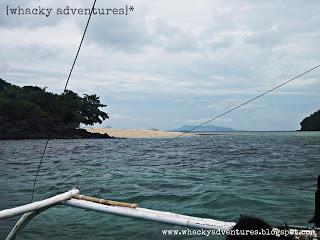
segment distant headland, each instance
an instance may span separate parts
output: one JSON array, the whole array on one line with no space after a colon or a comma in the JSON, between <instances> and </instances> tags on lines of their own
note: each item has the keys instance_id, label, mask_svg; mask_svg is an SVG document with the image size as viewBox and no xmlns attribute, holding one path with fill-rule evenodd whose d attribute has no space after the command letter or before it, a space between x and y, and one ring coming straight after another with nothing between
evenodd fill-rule
<instances>
[{"instance_id":1,"label":"distant headland","mask_svg":"<svg viewBox=\"0 0 320 240\"><path fill-rule=\"evenodd\" d=\"M83 129L80 129L80 124L91 125L99 123L108 118L108 114L98 108L107 106L100 103L99 97L95 95L85 95L81 97L75 92L68 90L61 94L55 94L35 86L28 86L20 87L9 83L0 78L0 139L45 139L49 137L53 138L66 139L93 138L111 138L108 134L90 133Z\"/></svg>"},{"instance_id":2,"label":"distant headland","mask_svg":"<svg viewBox=\"0 0 320 240\"><path fill-rule=\"evenodd\" d=\"M315 112L308 117L307 117L300 123L301 127L301 131L320 131L320 110L319 110Z\"/></svg>"}]
</instances>

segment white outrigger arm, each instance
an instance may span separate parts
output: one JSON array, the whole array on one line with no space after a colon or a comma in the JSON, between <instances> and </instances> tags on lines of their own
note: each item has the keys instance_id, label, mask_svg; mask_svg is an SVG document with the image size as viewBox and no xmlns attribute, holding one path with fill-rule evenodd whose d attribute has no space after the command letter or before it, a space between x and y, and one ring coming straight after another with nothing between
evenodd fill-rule
<instances>
[{"instance_id":1,"label":"white outrigger arm","mask_svg":"<svg viewBox=\"0 0 320 240\"><path fill-rule=\"evenodd\" d=\"M0 219L7 218L23 214L23 215L12 229L6 240L11 240L15 239L18 233L36 216L47 209L58 204L100 212L129 217L164 223L192 228L222 230L229 230L236 224L233 222L225 222L211 219L201 218L178 214L148 209L139 207L135 204L118 202L79 195L79 190L73 189L69 191L44 200L13 208L0 211Z\"/></svg>"}]
</instances>

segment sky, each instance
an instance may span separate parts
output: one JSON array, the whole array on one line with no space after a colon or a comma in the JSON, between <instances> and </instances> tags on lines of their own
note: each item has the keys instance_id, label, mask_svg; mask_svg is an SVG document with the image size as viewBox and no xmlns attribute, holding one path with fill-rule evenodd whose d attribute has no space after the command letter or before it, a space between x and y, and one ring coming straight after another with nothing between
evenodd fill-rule
<instances>
[{"instance_id":1,"label":"sky","mask_svg":"<svg viewBox=\"0 0 320 240\"><path fill-rule=\"evenodd\" d=\"M111 117L101 125L119 128L143 128L172 129L187 125L200 124L249 99L315 66L320 64L320 50L319 46L320 30L320 1L276 0L264 1L242 0L191 0L179 1L159 0L155 1L145 0L122 1L118 0L97 0L96 8L120 8L126 5L134 7L134 11L125 16L119 15L92 16L91 21L69 84L68 88L80 94L97 94L103 103L109 105L104 109ZM36 7L53 8L90 8L93 1L75 0L71 1L59 0L2 0L0 4L0 77L19 86L36 85L57 93L62 92L78 47L88 16L83 15L71 16L59 16L53 13L49 17L41 16L18 16L6 15L6 7L32 8ZM320 68L234 112L216 120L211 124L243 130L275 131L282 130L297 130L302 119L320 108Z\"/></svg>"}]
</instances>

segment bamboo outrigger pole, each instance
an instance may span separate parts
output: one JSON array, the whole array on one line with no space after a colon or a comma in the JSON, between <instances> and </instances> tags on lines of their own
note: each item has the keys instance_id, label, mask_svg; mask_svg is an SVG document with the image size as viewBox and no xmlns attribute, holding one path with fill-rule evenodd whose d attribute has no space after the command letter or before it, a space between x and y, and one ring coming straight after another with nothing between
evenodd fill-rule
<instances>
[{"instance_id":1,"label":"bamboo outrigger pole","mask_svg":"<svg viewBox=\"0 0 320 240\"><path fill-rule=\"evenodd\" d=\"M44 200L35 202L21 206L13 208L0 211L0 219L7 218L26 213L39 210L41 209L50 207L60 203L63 201L67 200L78 194L79 194L79 190L75 189L73 189L69 191Z\"/></svg>"},{"instance_id":2,"label":"bamboo outrigger pole","mask_svg":"<svg viewBox=\"0 0 320 240\"><path fill-rule=\"evenodd\" d=\"M16 239L18 233L34 218L42 212L46 210L48 208L43 208L45 209L42 209L30 212L23 214L23 215L18 221L13 228L7 237L6 240L12 240Z\"/></svg>"},{"instance_id":3,"label":"bamboo outrigger pole","mask_svg":"<svg viewBox=\"0 0 320 240\"><path fill-rule=\"evenodd\" d=\"M12 217L18 215L23 214L23 215L18 221L13 228L9 234L6 238L6 240L15 240L17 235L31 220L42 212L46 210L51 207L55 206L63 201L67 200L78 194L79 194L79 190L75 189L73 189L69 191L64 193L44 200L21 206L14 208L4 210L0 211L0 219Z\"/></svg>"},{"instance_id":4,"label":"bamboo outrigger pole","mask_svg":"<svg viewBox=\"0 0 320 240\"><path fill-rule=\"evenodd\" d=\"M16 224L6 239L7 240L14 240L19 232L35 217L42 212L58 204L105 213L123 216L157 222L193 228L219 230L229 230L236 224L233 222L227 222L211 219L194 217L185 215L148 209L139 207L135 204L119 202L81 195L79 195L79 190L73 189L67 192L47 199L11 209L0 211L0 219L15 216L20 214L24 214ZM315 228L293 227L288 227L290 229L314 230L319 231Z\"/></svg>"},{"instance_id":5,"label":"bamboo outrigger pole","mask_svg":"<svg viewBox=\"0 0 320 240\"><path fill-rule=\"evenodd\" d=\"M107 205L101 204L94 202L72 198L72 199L63 202L62 204L74 207L79 208L96 211L97 212L107 213L117 215L129 217L170 224L188 227L204 229L227 230L231 229L235 224L234 222L225 222L211 219L201 218L178 214L173 213L142 208L137 207L135 208Z\"/></svg>"},{"instance_id":6,"label":"bamboo outrigger pole","mask_svg":"<svg viewBox=\"0 0 320 240\"><path fill-rule=\"evenodd\" d=\"M232 228L235 224L234 222L225 222L211 219L201 218L178 214L167 212L148 209L144 208L140 208L135 204L119 202L80 195L78 189L73 189L65 193L40 201L14 208L0 211L0 219L7 218L18 215L23 214L23 215L16 224L6 239L7 240L13 240L22 229L35 217L42 212L55 205L60 204L93 211L141 219L152 221L176 225L188 227L204 229L227 230Z\"/></svg>"}]
</instances>

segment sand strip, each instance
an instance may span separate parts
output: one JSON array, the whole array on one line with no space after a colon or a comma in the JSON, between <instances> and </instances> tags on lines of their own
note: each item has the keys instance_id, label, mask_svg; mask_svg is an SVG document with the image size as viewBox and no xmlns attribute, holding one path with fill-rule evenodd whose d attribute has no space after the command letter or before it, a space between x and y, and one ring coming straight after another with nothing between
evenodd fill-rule
<instances>
[{"instance_id":1,"label":"sand strip","mask_svg":"<svg viewBox=\"0 0 320 240\"><path fill-rule=\"evenodd\" d=\"M178 136L182 134L181 132L177 132L161 131L153 130L133 129L126 129L106 128L87 128L86 130L89 132L94 133L98 133L102 134L106 133L111 136L121 138L173 138ZM186 133L188 134L182 135L185 136L194 136L194 134Z\"/></svg>"}]
</instances>

